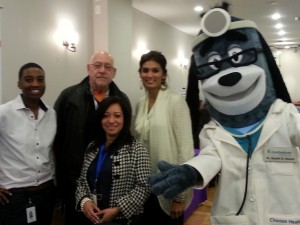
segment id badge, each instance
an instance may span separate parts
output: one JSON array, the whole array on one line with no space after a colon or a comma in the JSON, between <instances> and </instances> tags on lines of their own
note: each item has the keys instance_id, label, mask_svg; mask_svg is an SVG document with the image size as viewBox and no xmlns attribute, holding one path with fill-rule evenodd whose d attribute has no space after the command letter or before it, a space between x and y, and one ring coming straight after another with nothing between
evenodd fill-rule
<instances>
[{"instance_id":1,"label":"id badge","mask_svg":"<svg viewBox=\"0 0 300 225\"><path fill-rule=\"evenodd\" d=\"M96 205L97 206L98 205L97 202L97 195L96 194L92 194L91 196L93 201Z\"/></svg>"},{"instance_id":2,"label":"id badge","mask_svg":"<svg viewBox=\"0 0 300 225\"><path fill-rule=\"evenodd\" d=\"M31 206L27 208L26 209L27 223L31 223L36 221L36 208L35 206Z\"/></svg>"},{"instance_id":3,"label":"id badge","mask_svg":"<svg viewBox=\"0 0 300 225\"><path fill-rule=\"evenodd\" d=\"M289 163L293 163L297 161L296 152L296 148L294 147L268 147L270 148L265 148L264 154L264 158L266 162L276 162Z\"/></svg>"},{"instance_id":4,"label":"id badge","mask_svg":"<svg viewBox=\"0 0 300 225\"><path fill-rule=\"evenodd\" d=\"M98 201L101 201L102 199L102 194L98 194L95 192L91 195L92 197L93 202L97 205L95 206L98 206Z\"/></svg>"}]
</instances>

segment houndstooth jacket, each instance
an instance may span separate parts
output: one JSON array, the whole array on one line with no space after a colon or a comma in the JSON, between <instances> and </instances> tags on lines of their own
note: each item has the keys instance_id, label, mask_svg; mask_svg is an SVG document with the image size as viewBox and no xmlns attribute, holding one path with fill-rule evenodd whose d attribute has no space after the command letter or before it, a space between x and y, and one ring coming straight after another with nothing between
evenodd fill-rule
<instances>
[{"instance_id":1,"label":"houndstooth jacket","mask_svg":"<svg viewBox=\"0 0 300 225\"><path fill-rule=\"evenodd\" d=\"M151 191L149 186L146 181L151 172L150 160L148 151L143 144L134 138L130 145L125 145L115 153L112 155L112 183L109 207L120 207L121 214L116 217L116 219L123 219L125 218L129 220L132 216L137 215L143 212L143 206ZM85 197L91 198L91 191L88 185L86 177L88 168L97 155L100 148L93 142L87 148L81 174L77 181L77 188L75 193L76 201L76 208L79 209L81 200Z\"/></svg>"}]
</instances>

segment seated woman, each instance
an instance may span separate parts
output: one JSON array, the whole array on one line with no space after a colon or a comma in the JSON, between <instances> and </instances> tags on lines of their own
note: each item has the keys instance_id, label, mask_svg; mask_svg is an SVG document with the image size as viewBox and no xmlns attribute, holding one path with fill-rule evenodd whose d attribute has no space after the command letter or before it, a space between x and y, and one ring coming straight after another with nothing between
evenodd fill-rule
<instances>
[{"instance_id":1,"label":"seated woman","mask_svg":"<svg viewBox=\"0 0 300 225\"><path fill-rule=\"evenodd\" d=\"M98 112L97 116L100 126L99 134L95 141L89 144L87 148L80 177L77 181L76 198L76 203L77 209L82 211L92 224L102 223L107 224L129 224L140 224L137 222L143 211L143 205L150 194L150 190L146 180L151 173L149 155L147 148L132 136L130 131L131 119L131 107L129 103L118 97L107 97L103 102Z\"/></svg>"}]
</instances>

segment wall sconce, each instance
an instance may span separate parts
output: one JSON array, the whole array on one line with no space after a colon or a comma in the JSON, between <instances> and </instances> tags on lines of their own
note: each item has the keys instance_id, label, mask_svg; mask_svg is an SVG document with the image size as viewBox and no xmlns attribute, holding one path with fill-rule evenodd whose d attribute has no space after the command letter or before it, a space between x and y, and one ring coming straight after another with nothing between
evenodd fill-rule
<instances>
[{"instance_id":1,"label":"wall sconce","mask_svg":"<svg viewBox=\"0 0 300 225\"><path fill-rule=\"evenodd\" d=\"M77 51L78 37L78 33L74 31L73 25L68 21L67 20L63 20L59 23L59 27L55 35L56 37L55 39L59 41L68 51L75 52Z\"/></svg>"},{"instance_id":2,"label":"wall sconce","mask_svg":"<svg viewBox=\"0 0 300 225\"><path fill-rule=\"evenodd\" d=\"M71 51L72 52L76 52L76 46L78 42L78 35L74 30L70 30L70 29L66 31L65 32L63 36L63 46L65 46L67 50Z\"/></svg>"},{"instance_id":3,"label":"wall sconce","mask_svg":"<svg viewBox=\"0 0 300 225\"><path fill-rule=\"evenodd\" d=\"M76 47L75 43L70 43L67 41L63 41L63 46L65 46L67 50L71 51L72 52L76 52Z\"/></svg>"},{"instance_id":4,"label":"wall sconce","mask_svg":"<svg viewBox=\"0 0 300 225\"><path fill-rule=\"evenodd\" d=\"M180 65L179 65L181 69L187 69L187 63L180 63Z\"/></svg>"},{"instance_id":5,"label":"wall sconce","mask_svg":"<svg viewBox=\"0 0 300 225\"><path fill-rule=\"evenodd\" d=\"M181 58L183 59L179 59L178 62L180 68L183 69L187 69L188 63L188 59L186 58Z\"/></svg>"},{"instance_id":6,"label":"wall sconce","mask_svg":"<svg viewBox=\"0 0 300 225\"><path fill-rule=\"evenodd\" d=\"M185 57L183 52L181 50L178 54L176 61L177 61L177 65L181 68L179 69L187 69L188 64L189 60Z\"/></svg>"}]
</instances>

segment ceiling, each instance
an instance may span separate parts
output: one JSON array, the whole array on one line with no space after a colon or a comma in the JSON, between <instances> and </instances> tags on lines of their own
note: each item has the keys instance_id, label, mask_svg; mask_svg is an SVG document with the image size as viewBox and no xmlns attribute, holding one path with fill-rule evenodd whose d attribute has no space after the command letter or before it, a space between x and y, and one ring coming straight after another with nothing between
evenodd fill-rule
<instances>
[{"instance_id":1,"label":"ceiling","mask_svg":"<svg viewBox=\"0 0 300 225\"><path fill-rule=\"evenodd\" d=\"M254 21L257 25L259 30L269 44L271 46L284 47L287 43L292 47L299 47L300 43L300 0L228 0L226 1L232 5L229 8L231 15L245 19ZM200 28L200 13L193 10L195 6L200 5L207 11L209 9L222 2L222 0L132 0L133 7L175 28L193 36L196 36ZM278 33L279 29L274 28L276 23L281 23L286 34L281 36ZM275 21L270 16L275 12L280 13L282 17L279 20ZM295 17L299 17L299 20L295 20Z\"/></svg>"}]
</instances>

